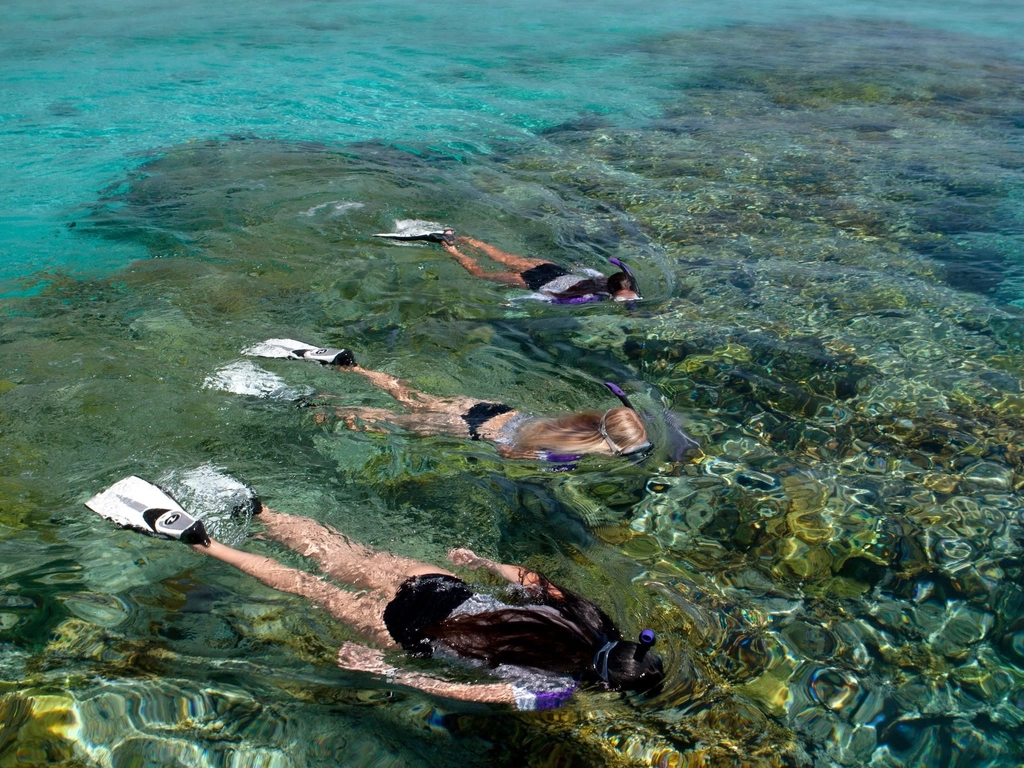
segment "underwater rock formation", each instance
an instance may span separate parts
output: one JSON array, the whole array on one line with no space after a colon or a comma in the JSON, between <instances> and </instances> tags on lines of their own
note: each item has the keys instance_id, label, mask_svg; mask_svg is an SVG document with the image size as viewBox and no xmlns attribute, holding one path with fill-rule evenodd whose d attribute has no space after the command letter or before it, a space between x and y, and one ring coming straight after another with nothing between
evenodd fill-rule
<instances>
[{"instance_id":1,"label":"underwater rock formation","mask_svg":"<svg viewBox=\"0 0 1024 768\"><path fill-rule=\"evenodd\" d=\"M676 84L661 116L631 124L585 115L470 160L380 143L337 147L237 137L163 148L111 186L73 232L144 243L153 256L105 279L43 275L36 294L9 300L0 337L0 449L10 471L0 482L0 521L17 541L47 541L42 562L5 550L0 573L23 584L0 601L0 633L19 651L3 658L44 687L74 686L51 699L3 680L0 709L34 750L82 717L95 744L119 738L97 725L101 710L133 723L125 759L176 729L197 726L208 740L243 738L257 752L311 713L329 723L343 710L354 741L400 726L426 733L422 762L438 758L450 730L470 738L459 760L484 763L491 744L520 764L964 765L1019 762L1024 705L1024 467L1024 327L1021 316L1022 64L985 42L903 26L846 23L774 28L748 26L662 38L642 45L653 78ZM324 661L337 631L245 594L241 580L213 588L153 542L115 534L80 515L79 501L117 474L163 472L211 461L364 540L438 559L447 546L470 543L564 572L623 601L608 582L638 580L669 653L693 658L693 674L674 677L660 698L635 708L596 697L562 713L505 721L406 702L402 707L318 673L286 679L254 664L235 674L228 663L241 644L257 645L264 663L283 655L295 672ZM332 431L289 403L250 400L202 388L203 381L259 337L287 335L356 349L430 391L501 399L536 412L601 406L606 378L680 413L703 449L681 465L656 459L640 468L596 461L563 478L465 441ZM632 309L603 303L581 309L508 304L508 291L471 278L436 248L387 246L368 237L397 218L430 216L520 252L599 268L610 255L630 260L649 298ZM372 405L392 405L329 370L283 363L273 370L292 386ZM87 681L97 672L132 683L126 658L169 680L153 682L154 721L136 718L138 691L99 691ZM186 658L193 653L224 668L216 687L198 692ZM309 761L329 763L344 746L326 738ZM164 708L178 698L198 707L189 724ZM54 737L53 759L72 760L67 739ZM13 754L9 736L0 735L0 761Z\"/></svg>"}]
</instances>

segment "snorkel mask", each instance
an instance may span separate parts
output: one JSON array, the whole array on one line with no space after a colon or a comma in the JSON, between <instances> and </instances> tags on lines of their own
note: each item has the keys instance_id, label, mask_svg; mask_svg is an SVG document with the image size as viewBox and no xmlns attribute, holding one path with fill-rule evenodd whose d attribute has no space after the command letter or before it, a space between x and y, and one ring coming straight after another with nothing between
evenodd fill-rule
<instances>
[{"instance_id":1,"label":"snorkel mask","mask_svg":"<svg viewBox=\"0 0 1024 768\"><path fill-rule=\"evenodd\" d=\"M620 447L609 437L606 427L607 414L611 411L606 411L602 416L598 432L617 456L635 456L642 460L649 455L653 447L651 440L645 440L642 444L627 450ZM613 382L604 382L605 386L621 401L624 406L631 410L639 416L638 412L622 389Z\"/></svg>"},{"instance_id":2,"label":"snorkel mask","mask_svg":"<svg viewBox=\"0 0 1024 768\"><path fill-rule=\"evenodd\" d=\"M684 461L689 452L700 447L698 442L687 434L678 417L666 407L656 410L645 409L641 412L633 405L623 390L613 382L604 382L605 386L618 398L623 405L637 413L644 422L649 435L653 434L659 443L663 443L668 453L668 457L674 462ZM626 453L619 453L618 446L606 436L604 416L598 431L617 455L629 455L637 465L642 463L653 454L653 444L650 439L640 446Z\"/></svg>"},{"instance_id":3,"label":"snorkel mask","mask_svg":"<svg viewBox=\"0 0 1024 768\"><path fill-rule=\"evenodd\" d=\"M614 647L618 645L619 641L614 640L604 643L594 656L593 665L598 676L607 686L609 682L609 656ZM638 638L637 645L633 659L639 662L643 660L656 641L656 635L653 629L648 628L641 631Z\"/></svg>"},{"instance_id":4,"label":"snorkel mask","mask_svg":"<svg viewBox=\"0 0 1024 768\"><path fill-rule=\"evenodd\" d=\"M623 273L625 273L629 280L630 289L637 295L637 299L643 299L637 280L628 267L620 260L614 257L608 259L608 261L621 269Z\"/></svg>"}]
</instances>

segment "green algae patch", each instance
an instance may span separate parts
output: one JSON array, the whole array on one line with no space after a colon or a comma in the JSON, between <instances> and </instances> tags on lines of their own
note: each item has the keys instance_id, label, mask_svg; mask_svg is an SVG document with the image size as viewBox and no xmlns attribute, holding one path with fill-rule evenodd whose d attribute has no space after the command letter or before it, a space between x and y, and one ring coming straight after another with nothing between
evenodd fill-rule
<instances>
[{"instance_id":1,"label":"green algae patch","mask_svg":"<svg viewBox=\"0 0 1024 768\"><path fill-rule=\"evenodd\" d=\"M336 147L260 139L207 140L161 149L106 191L74 234L142 244L151 255L108 280L42 275L38 294L12 299L0 352L4 371L0 443L11 470L0 484L0 522L13 530L10 547L56 553L32 578L61 591L30 666L63 686L85 666L105 690L78 676L88 743L116 746L123 762L184 749L176 734L201 732L209 744L261 744L238 760L267 761L281 742L302 745L310 762L338 760L329 749L378 749L372 730L441 734L423 750L451 750L450 731L499 743L505 764L861 764L892 754L895 728L909 764L931 744L973 744L972 762L1020 762L1012 725L1021 721L1020 520L1024 451L1021 331L1009 209L1019 198L1019 63L967 40L899 25L739 27L723 38L692 33L649 41L629 54L647 56L653 78L677 84L647 123L577 122L505 143L469 162L375 143ZM527 717L477 717L334 670L333 650L348 634L322 615L170 544L115 531L80 507L92 493L127 473L148 476L215 461L264 492L275 508L311 516L382 549L435 562L459 544L546 571L596 599L631 631L654 626L670 676L662 696L634 707L588 691L567 711ZM441 395L470 395L542 414L615 405L600 383L614 377L651 413L670 409L701 444L702 454L674 463L662 451L641 466L590 458L570 472L500 459L491 447L439 436L353 431L311 416L337 406L402 407L351 375L294 361L257 361L283 383L276 396L238 395L209 383L251 343L280 335L354 350L358 359ZM634 266L647 297L634 308L608 303L569 308L512 302L513 291L472 278L437 247L388 245L369 237L404 218L436 218L513 251L599 269L615 254ZM6 632L22 632L32 601L4 607ZM163 735L142 734L129 715L145 705ZM302 559L265 542L244 545L299 565ZM116 550L116 573L79 566ZM79 580L121 585L121 595L95 595ZM301 719L346 742L309 738ZM5 699L11 722L25 722L19 701Z\"/></svg>"}]
</instances>

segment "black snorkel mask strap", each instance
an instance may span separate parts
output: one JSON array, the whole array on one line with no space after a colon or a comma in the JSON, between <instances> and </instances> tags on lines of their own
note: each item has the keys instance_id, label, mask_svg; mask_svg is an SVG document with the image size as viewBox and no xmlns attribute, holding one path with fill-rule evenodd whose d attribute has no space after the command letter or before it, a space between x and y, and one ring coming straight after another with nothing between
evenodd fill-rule
<instances>
[{"instance_id":1,"label":"black snorkel mask strap","mask_svg":"<svg viewBox=\"0 0 1024 768\"><path fill-rule=\"evenodd\" d=\"M637 280L631 271L622 261L613 257L608 259L609 262L618 267L626 274L629 280L631 290L636 293L638 299L643 299Z\"/></svg>"},{"instance_id":2,"label":"black snorkel mask strap","mask_svg":"<svg viewBox=\"0 0 1024 768\"><path fill-rule=\"evenodd\" d=\"M609 658L612 651L620 642L616 640L605 641L595 655L593 661L593 665L598 677L607 685L609 681ZM648 628L641 631L638 638L633 656L635 661L642 662L651 648L655 645L657 637L653 629ZM603 635L601 639L606 639Z\"/></svg>"}]
</instances>

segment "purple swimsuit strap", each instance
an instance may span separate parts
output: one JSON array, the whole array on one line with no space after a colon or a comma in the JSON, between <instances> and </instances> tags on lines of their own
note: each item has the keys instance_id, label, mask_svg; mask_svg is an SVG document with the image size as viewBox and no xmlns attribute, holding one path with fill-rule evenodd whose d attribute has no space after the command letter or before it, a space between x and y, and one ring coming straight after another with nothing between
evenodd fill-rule
<instances>
[{"instance_id":1,"label":"purple swimsuit strap","mask_svg":"<svg viewBox=\"0 0 1024 768\"><path fill-rule=\"evenodd\" d=\"M579 454L561 454L545 451L541 451L537 453L539 458L554 465L549 468L552 472L562 472L575 470L578 466L578 462L583 456Z\"/></svg>"},{"instance_id":2,"label":"purple swimsuit strap","mask_svg":"<svg viewBox=\"0 0 1024 768\"><path fill-rule=\"evenodd\" d=\"M565 298L555 298L551 299L551 303L558 304L578 304L587 303L595 301L601 301L602 297L598 295L589 295L585 296Z\"/></svg>"},{"instance_id":3,"label":"purple swimsuit strap","mask_svg":"<svg viewBox=\"0 0 1024 768\"><path fill-rule=\"evenodd\" d=\"M577 454L559 454L545 451L543 454L543 459L548 462L559 463L575 462L581 459L583 455Z\"/></svg>"}]
</instances>

